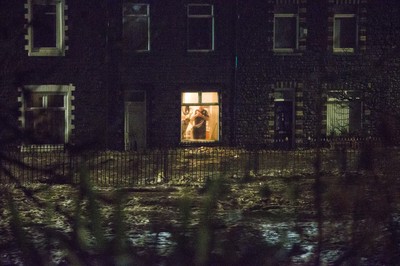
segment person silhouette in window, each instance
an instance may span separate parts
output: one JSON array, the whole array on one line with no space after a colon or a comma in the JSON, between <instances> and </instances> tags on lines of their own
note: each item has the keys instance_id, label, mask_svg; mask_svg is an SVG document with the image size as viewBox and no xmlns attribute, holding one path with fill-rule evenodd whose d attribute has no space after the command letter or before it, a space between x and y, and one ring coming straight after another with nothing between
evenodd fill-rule
<instances>
[{"instance_id":1,"label":"person silhouette in window","mask_svg":"<svg viewBox=\"0 0 400 266\"><path fill-rule=\"evenodd\" d=\"M186 139L189 129L188 127L190 123L190 119L193 113L192 109L188 106L185 106L182 110L181 131L181 135L182 139Z\"/></svg>"},{"instance_id":2,"label":"person silhouette in window","mask_svg":"<svg viewBox=\"0 0 400 266\"><path fill-rule=\"evenodd\" d=\"M193 139L206 139L206 121L210 120L209 119L209 116L207 110L202 106L199 107L199 108L195 110L194 114L192 117L193 122L194 120L193 129Z\"/></svg>"}]
</instances>

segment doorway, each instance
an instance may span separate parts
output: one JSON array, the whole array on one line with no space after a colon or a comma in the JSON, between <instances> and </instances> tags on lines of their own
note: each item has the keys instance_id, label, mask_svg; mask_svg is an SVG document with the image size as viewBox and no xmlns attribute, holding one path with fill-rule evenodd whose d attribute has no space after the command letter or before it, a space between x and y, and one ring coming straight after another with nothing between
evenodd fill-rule
<instances>
[{"instance_id":1,"label":"doorway","mask_svg":"<svg viewBox=\"0 0 400 266\"><path fill-rule=\"evenodd\" d=\"M287 141L291 142L292 137L293 133L293 105L292 101L278 101L276 102L275 103L275 135L277 140L282 141Z\"/></svg>"},{"instance_id":2,"label":"doorway","mask_svg":"<svg viewBox=\"0 0 400 266\"><path fill-rule=\"evenodd\" d=\"M141 150L146 148L147 144L147 120L146 95L145 91L126 91L125 94L125 138L125 150Z\"/></svg>"}]
</instances>

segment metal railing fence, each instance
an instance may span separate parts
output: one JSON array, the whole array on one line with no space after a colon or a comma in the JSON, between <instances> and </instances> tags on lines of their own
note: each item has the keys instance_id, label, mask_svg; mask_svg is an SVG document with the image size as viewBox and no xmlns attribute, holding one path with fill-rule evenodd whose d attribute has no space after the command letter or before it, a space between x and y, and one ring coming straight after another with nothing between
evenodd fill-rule
<instances>
[{"instance_id":1,"label":"metal railing fence","mask_svg":"<svg viewBox=\"0 0 400 266\"><path fill-rule=\"evenodd\" d=\"M232 178L240 178L252 176L282 176L310 174L314 172L314 164L316 156L316 149L290 150L253 149L222 147L200 147L196 148L179 148L147 150L138 152L130 151L93 151L81 153L73 153L61 150L45 151L28 151L4 150L0 151L0 182L4 184L20 182L25 183L29 182L62 183L78 183L80 170L84 166L93 185L102 186L135 186L166 183L178 185L183 184L200 184L211 178L222 176ZM360 145L337 145L333 148L320 148L321 160L321 170L326 172L359 171L361 166L360 160L363 149Z\"/></svg>"}]
</instances>

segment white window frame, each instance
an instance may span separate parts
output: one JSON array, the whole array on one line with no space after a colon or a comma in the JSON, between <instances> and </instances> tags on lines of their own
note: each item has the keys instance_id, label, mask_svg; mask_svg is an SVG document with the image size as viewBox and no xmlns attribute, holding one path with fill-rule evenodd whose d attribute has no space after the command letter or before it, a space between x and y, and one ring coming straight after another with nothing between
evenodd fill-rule
<instances>
[{"instance_id":1,"label":"white window frame","mask_svg":"<svg viewBox=\"0 0 400 266\"><path fill-rule=\"evenodd\" d=\"M345 99L340 99L333 97L329 97L327 100L327 134L330 135L333 133L333 136L340 136L345 133L349 133L350 123L350 110L349 101ZM346 111L346 114L345 121L341 122L337 122L337 114L335 113L330 115L330 111L328 110L332 109L332 108L336 110L338 108L342 109ZM339 129L337 124L341 124ZM344 116L339 118L344 119ZM331 119L335 119L332 122Z\"/></svg>"},{"instance_id":2,"label":"white window frame","mask_svg":"<svg viewBox=\"0 0 400 266\"><path fill-rule=\"evenodd\" d=\"M51 0L52 4L56 5L56 42L54 47L34 47L34 29L31 23L33 19L33 7L35 0L27 0L27 11L26 17L28 21L27 29L28 33L27 35L28 43L27 48L28 52L28 56L64 56L66 48L65 43L66 38L65 35L66 28L65 23L64 8L65 10L65 0Z\"/></svg>"},{"instance_id":3,"label":"white window frame","mask_svg":"<svg viewBox=\"0 0 400 266\"><path fill-rule=\"evenodd\" d=\"M354 52L357 47L358 43L357 44L358 36L358 25L357 18L356 14L334 14L333 21L333 37L332 42L333 40L332 48L333 46L333 52L338 53L354 53ZM336 44L335 37L337 36L336 27L336 19L345 19L348 18L354 18L355 20L356 26L355 24L356 30L356 32L354 37L355 43L355 47L337 47Z\"/></svg>"},{"instance_id":4,"label":"white window frame","mask_svg":"<svg viewBox=\"0 0 400 266\"><path fill-rule=\"evenodd\" d=\"M50 107L54 109L64 110L65 125L64 134L64 143L56 144L40 144L24 145L25 149L38 146L43 147L50 149L58 148L69 142L71 132L73 128L72 121L74 117L72 115L73 106L72 103L73 98L72 93L75 88L71 85L26 85L20 90L21 92L20 100L21 104L20 113L20 120L21 126L24 130L26 127L26 112L27 112L39 109L47 108L47 95L64 95L64 107ZM41 93L45 94L45 98L43 96L42 107L27 107L25 96L25 91L30 91L36 93Z\"/></svg>"},{"instance_id":5,"label":"white window frame","mask_svg":"<svg viewBox=\"0 0 400 266\"><path fill-rule=\"evenodd\" d=\"M181 96L181 104L180 109L184 106L206 106L204 107L211 106L218 106L218 112L217 131L218 129L217 139L199 139L201 140L193 139L184 139L180 138L181 143L186 143L207 142L217 142L220 140L221 134L220 123L221 111L220 92L215 90L206 90L204 91L182 91ZM210 102L204 103L202 100L202 94L204 93L217 93L218 98L217 102ZM197 93L198 95L198 102L194 103L188 103L184 102L184 94L186 93Z\"/></svg>"},{"instance_id":6,"label":"white window frame","mask_svg":"<svg viewBox=\"0 0 400 266\"><path fill-rule=\"evenodd\" d=\"M344 98L340 98L332 96L328 96L327 100L326 119L326 131L327 135L329 135L333 132L334 132L333 136L339 136L339 137L344 133L351 133L350 130L351 125L350 125L352 113L350 105L351 100L355 100L359 101L360 97L355 96L357 97L349 96L355 92L351 91L330 91L330 94L335 93L343 94ZM330 125L334 123L329 123L329 105L340 105L340 108L345 109L346 109L347 114L346 121L346 125L342 126L344 132L336 132L335 128ZM362 116L362 109L359 110L360 116ZM360 122L362 119L362 117L360 117ZM362 102L361 104L361 108L362 108ZM360 129L361 127L361 123L360 125Z\"/></svg>"},{"instance_id":7,"label":"white window frame","mask_svg":"<svg viewBox=\"0 0 400 266\"><path fill-rule=\"evenodd\" d=\"M203 18L210 18L212 27L210 34L211 34L211 48L209 49L190 49L187 46L187 51L190 52L207 52L214 51L215 47L215 30L214 9L214 5L210 4L188 4L187 7L187 29L190 19ZM190 7L194 7L192 6L207 6L211 7L211 13L207 15L203 14L190 14ZM189 28L187 31L187 45L189 46Z\"/></svg>"},{"instance_id":8,"label":"white window frame","mask_svg":"<svg viewBox=\"0 0 400 266\"><path fill-rule=\"evenodd\" d=\"M275 14L274 15L274 20L273 39L273 50L276 52L286 52L291 53L298 49L299 43L299 18L298 14L292 13L277 13ZM295 47L293 48L280 48L275 46L276 41L276 19L279 18L294 18L292 17L296 18L296 40Z\"/></svg>"},{"instance_id":9,"label":"white window frame","mask_svg":"<svg viewBox=\"0 0 400 266\"><path fill-rule=\"evenodd\" d=\"M151 37L150 30L150 22L151 24L150 15L150 4L142 3L135 3L127 2L135 5L146 6L146 10L147 10L146 14L132 14L126 15L122 14L123 20L125 16L126 17L134 17L147 18L147 44L146 49L134 49L134 51L139 52L149 52L151 48L151 44L150 37ZM123 29L124 31L124 28Z\"/></svg>"}]
</instances>

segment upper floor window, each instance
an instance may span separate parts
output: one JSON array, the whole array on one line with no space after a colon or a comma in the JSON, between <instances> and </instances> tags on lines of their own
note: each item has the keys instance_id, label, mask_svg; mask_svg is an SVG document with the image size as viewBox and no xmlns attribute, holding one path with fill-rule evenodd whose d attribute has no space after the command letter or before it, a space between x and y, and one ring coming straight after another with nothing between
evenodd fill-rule
<instances>
[{"instance_id":1,"label":"upper floor window","mask_svg":"<svg viewBox=\"0 0 400 266\"><path fill-rule=\"evenodd\" d=\"M212 91L208 92L182 92L181 117L181 141L185 142L190 141L219 141L219 120L220 112L218 92Z\"/></svg>"},{"instance_id":2,"label":"upper floor window","mask_svg":"<svg viewBox=\"0 0 400 266\"><path fill-rule=\"evenodd\" d=\"M274 51L283 52L292 52L298 48L298 18L297 14L275 14L274 17L274 48L273 46Z\"/></svg>"},{"instance_id":3,"label":"upper floor window","mask_svg":"<svg viewBox=\"0 0 400 266\"><path fill-rule=\"evenodd\" d=\"M65 0L28 0L27 8L28 12L27 16L28 22L27 28L28 30L27 36L28 42L27 48L29 56L61 56L65 55L65 19L64 14L65 4Z\"/></svg>"},{"instance_id":4,"label":"upper floor window","mask_svg":"<svg viewBox=\"0 0 400 266\"><path fill-rule=\"evenodd\" d=\"M189 4L187 7L187 47L188 51L214 51L214 10L213 5L203 4Z\"/></svg>"},{"instance_id":5,"label":"upper floor window","mask_svg":"<svg viewBox=\"0 0 400 266\"><path fill-rule=\"evenodd\" d=\"M333 51L336 52L350 52L350 53L354 52L357 47L357 38L358 34L357 29L357 20L355 14L334 14L333 37Z\"/></svg>"},{"instance_id":6,"label":"upper floor window","mask_svg":"<svg viewBox=\"0 0 400 266\"><path fill-rule=\"evenodd\" d=\"M137 51L150 51L150 4L141 4L125 1L123 4L123 43L125 48Z\"/></svg>"},{"instance_id":7,"label":"upper floor window","mask_svg":"<svg viewBox=\"0 0 400 266\"><path fill-rule=\"evenodd\" d=\"M68 142L72 126L72 117L71 113L72 109L72 103L71 105L73 87L69 85L32 85L23 87L21 98L21 117L20 117L22 128L26 131L29 138L26 142L29 144L47 144L51 145L56 144L63 144Z\"/></svg>"}]
</instances>

